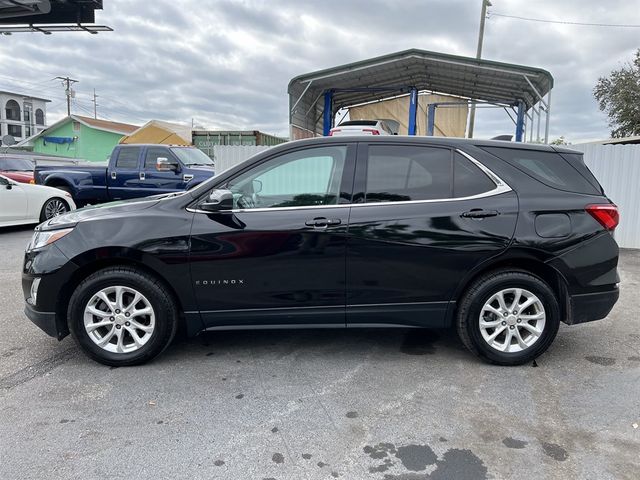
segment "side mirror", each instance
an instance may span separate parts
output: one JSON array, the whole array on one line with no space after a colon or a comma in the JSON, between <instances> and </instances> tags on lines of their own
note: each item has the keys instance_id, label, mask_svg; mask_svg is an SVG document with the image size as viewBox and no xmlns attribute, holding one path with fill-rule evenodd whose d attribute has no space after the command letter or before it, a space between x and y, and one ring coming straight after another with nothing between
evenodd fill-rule
<instances>
[{"instance_id":1,"label":"side mirror","mask_svg":"<svg viewBox=\"0 0 640 480\"><path fill-rule=\"evenodd\" d=\"M179 166L177 162L170 160L166 157L158 157L156 161L156 169L161 172L177 171Z\"/></svg>"},{"instance_id":2,"label":"side mirror","mask_svg":"<svg viewBox=\"0 0 640 480\"><path fill-rule=\"evenodd\" d=\"M233 194L230 190L224 189L213 189L210 193L206 200L198 206L202 211L212 212L218 212L233 209Z\"/></svg>"},{"instance_id":3,"label":"side mirror","mask_svg":"<svg viewBox=\"0 0 640 480\"><path fill-rule=\"evenodd\" d=\"M252 179L252 185L253 193L256 194L260 193L262 190L263 186L262 181L254 179L253 181Z\"/></svg>"},{"instance_id":4,"label":"side mirror","mask_svg":"<svg viewBox=\"0 0 640 480\"><path fill-rule=\"evenodd\" d=\"M6 190L11 190L13 187L14 186L10 183L7 183L6 186Z\"/></svg>"}]
</instances>

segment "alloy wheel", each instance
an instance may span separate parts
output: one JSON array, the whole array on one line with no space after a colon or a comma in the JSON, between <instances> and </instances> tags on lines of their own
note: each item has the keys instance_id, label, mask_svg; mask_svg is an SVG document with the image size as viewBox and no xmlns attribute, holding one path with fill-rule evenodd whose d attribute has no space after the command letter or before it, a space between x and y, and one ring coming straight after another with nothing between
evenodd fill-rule
<instances>
[{"instance_id":1,"label":"alloy wheel","mask_svg":"<svg viewBox=\"0 0 640 480\"><path fill-rule=\"evenodd\" d=\"M90 339L101 348L111 353L128 353L136 351L146 344L152 336L155 328L155 313L153 307L146 297L133 288L122 286L110 286L100 290L91 297L84 310L84 324L85 330Z\"/></svg>"},{"instance_id":2,"label":"alloy wheel","mask_svg":"<svg viewBox=\"0 0 640 480\"><path fill-rule=\"evenodd\" d=\"M51 199L45 207L45 216L47 220L67 212L68 209L66 204L62 200L56 199Z\"/></svg>"},{"instance_id":3,"label":"alloy wheel","mask_svg":"<svg viewBox=\"0 0 640 480\"><path fill-rule=\"evenodd\" d=\"M544 330L546 321L546 315L544 307L540 299L530 291L520 288L510 288L501 290L494 294L487 300L482 308L479 318L480 331L485 342L492 348L498 351L508 353L520 352L529 348L539 340Z\"/></svg>"}]
</instances>

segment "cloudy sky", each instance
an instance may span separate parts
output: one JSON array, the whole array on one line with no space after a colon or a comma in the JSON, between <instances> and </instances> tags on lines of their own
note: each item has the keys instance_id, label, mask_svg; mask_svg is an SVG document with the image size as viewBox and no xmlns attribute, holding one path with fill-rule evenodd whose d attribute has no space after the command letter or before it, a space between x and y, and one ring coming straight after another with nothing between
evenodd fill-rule
<instances>
[{"instance_id":1,"label":"cloudy sky","mask_svg":"<svg viewBox=\"0 0 640 480\"><path fill-rule=\"evenodd\" d=\"M208 128L255 129L282 135L288 135L287 85L292 76L401 50L417 48L467 56L475 56L481 0L360 0L288 1L192 0L170 1L104 0L105 10L97 12L97 23L110 25L115 31L93 35L84 33L20 34L0 37L0 89L16 90L50 98L48 124L66 114L63 86L52 77L68 75L79 80L73 113L91 114L93 88L98 93L99 117L139 124L153 118L201 125ZM598 78L632 59L633 53L640 45L640 28L607 28L550 24L491 16L486 25L483 58L544 68L554 74L556 85L553 94L551 139L563 135L572 142L609 137L606 115L599 112L591 92ZM493 0L489 12L543 19L593 23L640 24L638 0L535 0ZM476 137L488 137L514 130L507 115L484 110L476 116Z\"/></svg>"}]
</instances>

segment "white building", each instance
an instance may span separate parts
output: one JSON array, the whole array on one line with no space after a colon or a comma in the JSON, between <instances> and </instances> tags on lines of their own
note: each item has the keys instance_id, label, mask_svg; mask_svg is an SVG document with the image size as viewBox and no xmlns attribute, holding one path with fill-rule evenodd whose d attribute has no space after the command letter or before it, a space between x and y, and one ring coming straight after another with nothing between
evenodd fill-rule
<instances>
[{"instance_id":1,"label":"white building","mask_svg":"<svg viewBox=\"0 0 640 480\"><path fill-rule=\"evenodd\" d=\"M6 135L11 135L17 142L38 133L45 129L47 125L46 118L46 104L51 100L5 91L0 91L0 140Z\"/></svg>"}]
</instances>

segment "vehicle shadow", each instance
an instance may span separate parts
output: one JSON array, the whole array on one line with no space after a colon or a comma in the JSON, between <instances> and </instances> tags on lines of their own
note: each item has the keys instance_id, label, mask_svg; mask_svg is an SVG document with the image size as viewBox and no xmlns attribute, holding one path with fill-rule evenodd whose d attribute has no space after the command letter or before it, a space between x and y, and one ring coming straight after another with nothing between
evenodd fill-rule
<instances>
[{"instance_id":1,"label":"vehicle shadow","mask_svg":"<svg viewBox=\"0 0 640 480\"><path fill-rule=\"evenodd\" d=\"M324 353L339 353L352 355L356 357L367 355L373 350L379 353L400 353L408 355L434 355L440 350L465 351L454 329L389 328L319 329L293 329L263 330L208 331L189 339L178 339L164 355L203 354L223 354L235 355L250 352L254 355L268 354L285 355L295 352Z\"/></svg>"},{"instance_id":2,"label":"vehicle shadow","mask_svg":"<svg viewBox=\"0 0 640 480\"><path fill-rule=\"evenodd\" d=\"M36 223L32 223L34 224L27 224L11 226L6 226L0 227L0 234L5 233L26 232L33 231L38 224Z\"/></svg>"}]
</instances>

